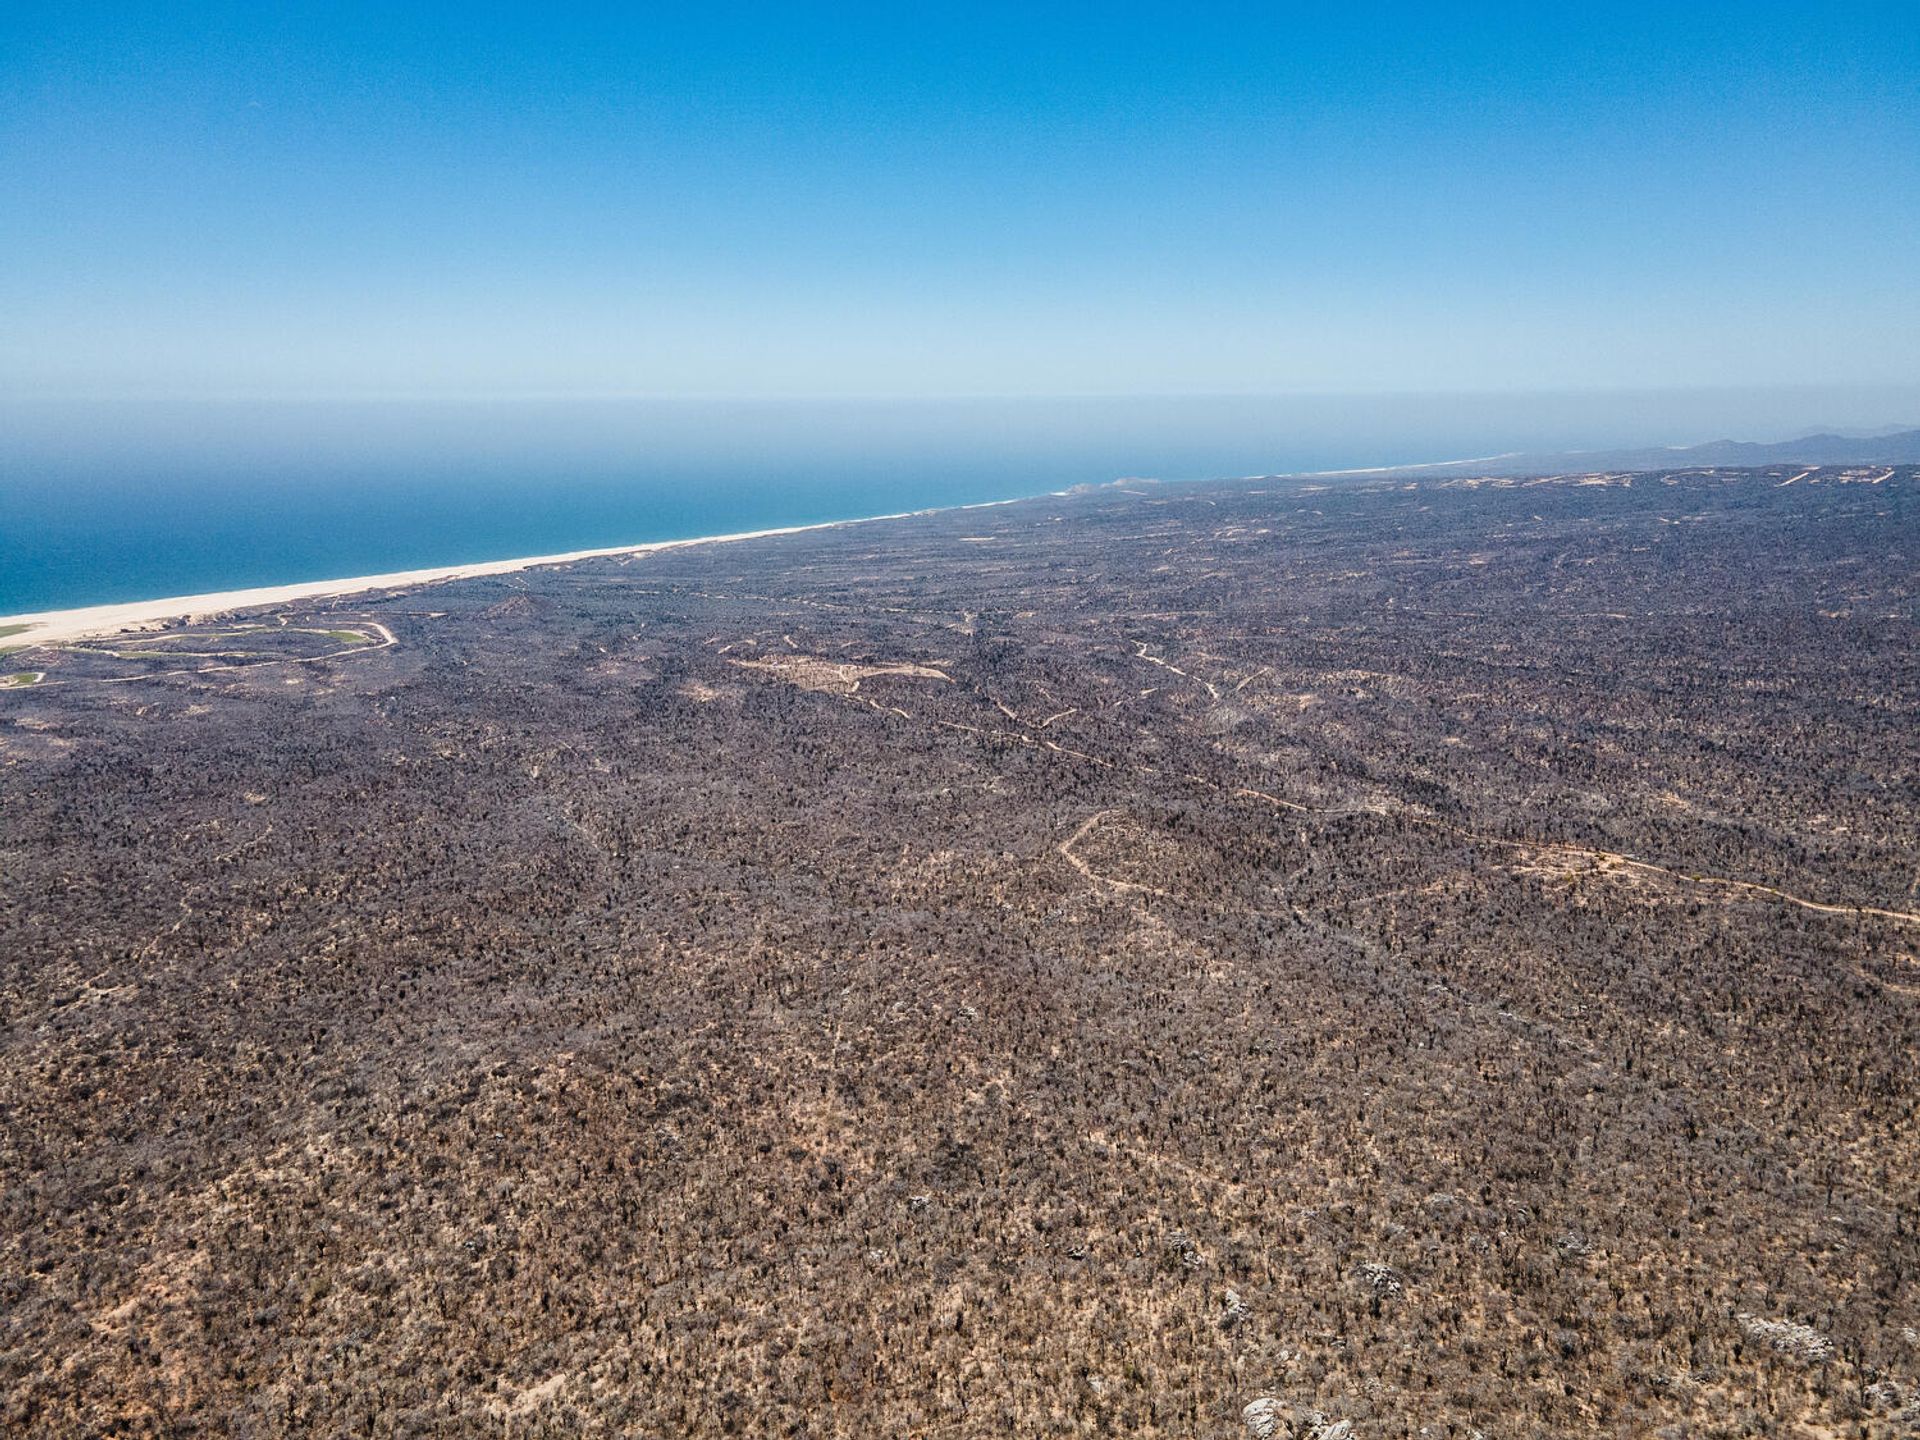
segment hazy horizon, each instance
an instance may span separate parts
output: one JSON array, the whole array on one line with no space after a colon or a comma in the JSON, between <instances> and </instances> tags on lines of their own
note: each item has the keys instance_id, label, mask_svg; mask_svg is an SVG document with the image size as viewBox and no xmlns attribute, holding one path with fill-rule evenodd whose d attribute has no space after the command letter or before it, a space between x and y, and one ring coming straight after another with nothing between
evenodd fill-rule
<instances>
[{"instance_id":1,"label":"hazy horizon","mask_svg":"<svg viewBox=\"0 0 1920 1440\"><path fill-rule=\"evenodd\" d=\"M1097 435L1127 475L1170 467L1185 479L1309 469L1328 455L1378 454L1369 464L1392 465L1505 453L1695 444L1718 439L1776 441L1822 430L1864 432L1920 424L1920 382L1911 384L1564 390L1304 391L1288 393L855 396L489 395L142 397L0 395L0 484L43 465L251 463L290 455L406 459L492 456L512 461L524 446L551 460L633 464L666 454L682 459L760 452L794 441L856 448L919 443L986 452L1021 444L1044 466L1052 443L1064 439L1076 448Z\"/></svg>"},{"instance_id":2,"label":"hazy horizon","mask_svg":"<svg viewBox=\"0 0 1920 1440\"><path fill-rule=\"evenodd\" d=\"M1881 387L1514 395L1500 394L961 398L940 400L699 400L3 401L0 420L0 614L363 575L1025 497L1128 476L1183 480L1412 464L1495 454L1691 443L1719 438L1778 439L1825 427L1872 431L1920 414L1920 389Z\"/></svg>"}]
</instances>

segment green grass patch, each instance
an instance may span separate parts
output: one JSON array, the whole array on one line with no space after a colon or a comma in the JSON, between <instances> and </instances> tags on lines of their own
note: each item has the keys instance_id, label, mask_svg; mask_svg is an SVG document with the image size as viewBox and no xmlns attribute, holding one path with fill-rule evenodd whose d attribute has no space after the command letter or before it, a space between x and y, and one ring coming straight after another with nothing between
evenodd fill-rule
<instances>
[{"instance_id":1,"label":"green grass patch","mask_svg":"<svg viewBox=\"0 0 1920 1440\"><path fill-rule=\"evenodd\" d=\"M337 643L345 645L354 644L370 643L370 637L364 632L348 630L331 630L322 632Z\"/></svg>"},{"instance_id":2,"label":"green grass patch","mask_svg":"<svg viewBox=\"0 0 1920 1440\"><path fill-rule=\"evenodd\" d=\"M44 672L18 672L0 676L0 688L25 688L39 683L44 677Z\"/></svg>"}]
</instances>

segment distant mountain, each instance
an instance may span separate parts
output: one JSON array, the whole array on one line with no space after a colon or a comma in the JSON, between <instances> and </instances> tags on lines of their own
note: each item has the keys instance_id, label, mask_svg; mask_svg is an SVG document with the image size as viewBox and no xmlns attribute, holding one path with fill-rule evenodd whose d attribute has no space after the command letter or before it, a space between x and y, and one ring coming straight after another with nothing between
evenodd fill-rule
<instances>
[{"instance_id":1,"label":"distant mountain","mask_svg":"<svg viewBox=\"0 0 1920 1440\"><path fill-rule=\"evenodd\" d=\"M1893 464L1920 463L1920 429L1909 429L1879 435L1852 436L1827 431L1780 442L1763 443L1721 440L1679 449L1658 448L1605 452L1590 456L1566 455L1552 457L1555 461L1582 460L1588 467L1597 461L1609 468L1666 468L1672 466L1751 466L1790 463L1821 464Z\"/></svg>"},{"instance_id":2,"label":"distant mountain","mask_svg":"<svg viewBox=\"0 0 1920 1440\"><path fill-rule=\"evenodd\" d=\"M1462 473L1506 475L1681 469L1699 467L1748 467L1781 464L1847 465L1854 464L1920 464L1920 427L1851 435L1826 431L1777 442L1750 442L1723 439L1686 447L1648 447L1632 449L1511 454L1481 459L1406 467L1384 467L1376 473Z\"/></svg>"},{"instance_id":3,"label":"distant mountain","mask_svg":"<svg viewBox=\"0 0 1920 1440\"><path fill-rule=\"evenodd\" d=\"M1890 424L1868 428L1854 428L1830 425L1822 426L1811 426L1794 438L1807 438L1819 435L1832 434L1852 439L1880 439L1920 428L1911 424Z\"/></svg>"}]
</instances>

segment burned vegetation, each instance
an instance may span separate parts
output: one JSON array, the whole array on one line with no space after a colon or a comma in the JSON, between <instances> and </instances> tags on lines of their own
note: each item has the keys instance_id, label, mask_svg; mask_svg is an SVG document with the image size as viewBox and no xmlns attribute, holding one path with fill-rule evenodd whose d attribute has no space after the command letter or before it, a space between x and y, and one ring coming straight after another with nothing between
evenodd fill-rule
<instances>
[{"instance_id":1,"label":"burned vegetation","mask_svg":"<svg viewBox=\"0 0 1920 1440\"><path fill-rule=\"evenodd\" d=\"M1441 1437L1911 1435L1919 1428L1920 673L1915 624L1916 471L1792 469L1517 479L1145 486L306 604L211 631L9 655L34 681L0 693L0 1427L18 1435Z\"/></svg>"}]
</instances>

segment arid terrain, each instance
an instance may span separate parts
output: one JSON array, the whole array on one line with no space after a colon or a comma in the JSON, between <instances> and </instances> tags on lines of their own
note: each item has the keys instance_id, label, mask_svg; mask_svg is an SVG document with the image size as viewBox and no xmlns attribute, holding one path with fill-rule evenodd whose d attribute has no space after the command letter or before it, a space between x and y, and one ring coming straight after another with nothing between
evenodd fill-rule
<instances>
[{"instance_id":1,"label":"arid terrain","mask_svg":"<svg viewBox=\"0 0 1920 1440\"><path fill-rule=\"evenodd\" d=\"M361 595L0 657L0 1429L19 1436L1276 1437L1902 1437L1920 1432L1920 469L1793 467L1623 475L1139 486Z\"/></svg>"}]
</instances>

